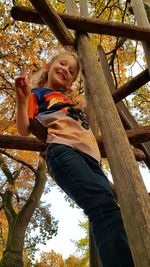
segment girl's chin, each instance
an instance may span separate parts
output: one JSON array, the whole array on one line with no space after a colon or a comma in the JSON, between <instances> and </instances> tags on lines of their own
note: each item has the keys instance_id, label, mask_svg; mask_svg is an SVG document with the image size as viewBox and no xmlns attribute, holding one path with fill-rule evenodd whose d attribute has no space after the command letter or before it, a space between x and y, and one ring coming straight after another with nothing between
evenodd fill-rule
<instances>
[{"instance_id":1,"label":"girl's chin","mask_svg":"<svg viewBox=\"0 0 150 267\"><path fill-rule=\"evenodd\" d=\"M65 85L65 81L60 77L58 76L56 80L56 83L59 85L57 86L61 85L59 86L64 86Z\"/></svg>"},{"instance_id":2,"label":"girl's chin","mask_svg":"<svg viewBox=\"0 0 150 267\"><path fill-rule=\"evenodd\" d=\"M62 91L66 89L65 85L62 83L57 83L53 85L54 90L55 89L62 90Z\"/></svg>"}]
</instances>

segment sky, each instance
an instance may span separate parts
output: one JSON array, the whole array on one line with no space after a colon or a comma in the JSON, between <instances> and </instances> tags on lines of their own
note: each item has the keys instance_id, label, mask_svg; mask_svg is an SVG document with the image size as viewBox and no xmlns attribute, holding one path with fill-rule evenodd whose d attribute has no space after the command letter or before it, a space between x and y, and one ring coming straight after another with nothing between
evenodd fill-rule
<instances>
[{"instance_id":1,"label":"sky","mask_svg":"<svg viewBox=\"0 0 150 267\"><path fill-rule=\"evenodd\" d=\"M60 192L58 188L58 186L54 186L51 190L47 195L42 197L42 199L51 204L51 212L53 216L54 217L59 221L58 228L58 232L57 236L52 238L52 239L47 242L46 246L42 245L40 247L40 251L45 252L49 252L47 251L53 250L58 253L62 254L63 258L67 258L70 254L75 254L76 250L75 246L71 240L76 240L76 241L84 237L84 232L79 226L79 222L84 220L85 218L84 214L80 208L74 208L70 207L69 203L63 198L65 194ZM39 254L40 253L37 253L37 258Z\"/></svg>"},{"instance_id":2,"label":"sky","mask_svg":"<svg viewBox=\"0 0 150 267\"><path fill-rule=\"evenodd\" d=\"M60 253L63 257L65 259L71 254L75 254L76 252L76 248L71 240L76 240L76 241L82 238L85 234L83 230L79 227L79 222L84 220L86 218L85 217L81 209L77 208L72 208L70 207L68 202L65 201L64 197L64 193L60 192L57 186L53 186L55 187L52 187L51 192L47 194L48 195L42 197L42 200L44 200L51 204L51 211L53 215L59 222L58 229L58 233L56 237L54 237L50 240L49 240L45 246L44 245L40 246L40 251L43 252L49 252L50 250L54 250L55 252ZM142 168L140 167L141 174L142 176L148 192L150 192L150 173L147 168ZM37 252L37 259L39 258L39 254ZM109 175L109 179L111 180L111 176Z\"/></svg>"}]
</instances>

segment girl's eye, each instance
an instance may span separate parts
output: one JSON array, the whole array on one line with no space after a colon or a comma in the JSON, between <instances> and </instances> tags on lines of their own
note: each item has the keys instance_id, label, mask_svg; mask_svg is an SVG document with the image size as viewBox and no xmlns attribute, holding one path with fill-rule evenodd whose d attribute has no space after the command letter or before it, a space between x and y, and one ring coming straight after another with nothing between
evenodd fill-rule
<instances>
[{"instance_id":1,"label":"girl's eye","mask_svg":"<svg viewBox=\"0 0 150 267\"><path fill-rule=\"evenodd\" d=\"M64 66L65 65L64 62L60 62L60 64Z\"/></svg>"},{"instance_id":2,"label":"girl's eye","mask_svg":"<svg viewBox=\"0 0 150 267\"><path fill-rule=\"evenodd\" d=\"M70 70L70 74L73 75L74 74L72 70Z\"/></svg>"}]
</instances>

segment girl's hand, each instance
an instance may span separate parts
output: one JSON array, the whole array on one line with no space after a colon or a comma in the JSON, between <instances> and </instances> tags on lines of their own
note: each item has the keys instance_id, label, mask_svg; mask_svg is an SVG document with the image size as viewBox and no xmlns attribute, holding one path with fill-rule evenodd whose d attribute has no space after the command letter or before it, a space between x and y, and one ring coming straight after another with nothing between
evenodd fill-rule
<instances>
[{"instance_id":1,"label":"girl's hand","mask_svg":"<svg viewBox=\"0 0 150 267\"><path fill-rule=\"evenodd\" d=\"M29 72L29 74L27 74L27 70L24 68L23 68L21 76L17 77L15 81L15 85L17 97L19 100L23 100L27 99L31 92L31 83L32 71Z\"/></svg>"}]
</instances>

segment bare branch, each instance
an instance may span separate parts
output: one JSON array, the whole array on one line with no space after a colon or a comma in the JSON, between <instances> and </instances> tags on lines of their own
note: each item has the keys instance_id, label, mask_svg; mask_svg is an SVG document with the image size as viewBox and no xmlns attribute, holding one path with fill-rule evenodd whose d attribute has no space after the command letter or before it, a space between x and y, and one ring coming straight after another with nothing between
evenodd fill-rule
<instances>
[{"instance_id":1,"label":"bare branch","mask_svg":"<svg viewBox=\"0 0 150 267\"><path fill-rule=\"evenodd\" d=\"M0 148L0 153L1 153L6 156L12 159L17 162L22 164L28 168L29 168L35 175L36 171L31 164L28 163L22 160L18 159L18 158L13 156L7 152L1 149Z\"/></svg>"}]
</instances>

